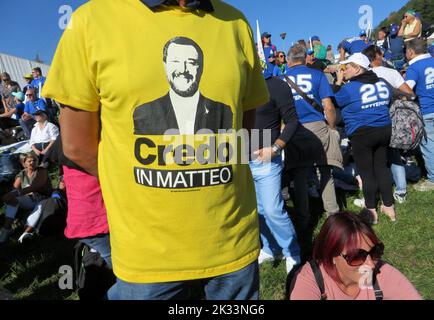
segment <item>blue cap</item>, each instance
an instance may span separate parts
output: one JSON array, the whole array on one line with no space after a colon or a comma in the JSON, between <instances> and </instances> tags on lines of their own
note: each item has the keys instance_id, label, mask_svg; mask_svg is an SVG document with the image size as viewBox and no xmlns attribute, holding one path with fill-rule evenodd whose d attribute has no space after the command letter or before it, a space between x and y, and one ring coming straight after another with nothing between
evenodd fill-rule
<instances>
[{"instance_id":1,"label":"blue cap","mask_svg":"<svg viewBox=\"0 0 434 320\"><path fill-rule=\"evenodd\" d=\"M314 54L314 50L312 49L308 49L307 51L307 55L313 55Z\"/></svg>"},{"instance_id":2,"label":"blue cap","mask_svg":"<svg viewBox=\"0 0 434 320\"><path fill-rule=\"evenodd\" d=\"M263 37L267 38L271 37L271 34L267 32L263 32L261 36L261 38L265 38Z\"/></svg>"},{"instance_id":3,"label":"blue cap","mask_svg":"<svg viewBox=\"0 0 434 320\"><path fill-rule=\"evenodd\" d=\"M313 41L320 41L320 40L319 36L312 36L311 39Z\"/></svg>"},{"instance_id":4,"label":"blue cap","mask_svg":"<svg viewBox=\"0 0 434 320\"><path fill-rule=\"evenodd\" d=\"M365 30L361 30L359 33L359 36L366 36L367 35Z\"/></svg>"}]
</instances>

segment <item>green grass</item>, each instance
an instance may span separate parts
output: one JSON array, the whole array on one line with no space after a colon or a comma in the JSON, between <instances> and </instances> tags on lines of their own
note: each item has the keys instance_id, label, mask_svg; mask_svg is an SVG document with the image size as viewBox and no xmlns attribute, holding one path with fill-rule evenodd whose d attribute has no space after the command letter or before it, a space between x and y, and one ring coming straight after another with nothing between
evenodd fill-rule
<instances>
[{"instance_id":1,"label":"green grass","mask_svg":"<svg viewBox=\"0 0 434 320\"><path fill-rule=\"evenodd\" d=\"M418 193L414 191L410 191L406 205L397 205L398 220L394 223L390 222L385 215L380 215L380 220L375 229L386 246L385 259L407 276L425 299L434 299L434 239L433 235L434 227L434 192L428 193ZM60 290L58 284L59 276L58 272L60 265L73 265L72 254L73 242L66 239L61 235L53 237L39 238L26 245L19 244L16 240L22 232L22 226L19 226L9 242L0 247L0 288L4 287L12 293L14 299L77 299L76 293L72 290ZM261 288L261 299L272 300L280 300L285 299L285 283L286 275L284 262L279 261L274 263L264 263L260 268ZM352 211L359 211L352 203L355 197L348 197L346 208ZM324 216L320 217L316 231L317 233L324 220ZM51 177L55 179L53 172Z\"/></svg>"}]
</instances>

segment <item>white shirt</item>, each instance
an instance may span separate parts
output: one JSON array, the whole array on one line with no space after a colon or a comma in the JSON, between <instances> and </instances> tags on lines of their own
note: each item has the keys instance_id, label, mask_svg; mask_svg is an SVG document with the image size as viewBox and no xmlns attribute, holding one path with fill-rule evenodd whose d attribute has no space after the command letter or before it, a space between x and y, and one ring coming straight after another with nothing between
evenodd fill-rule
<instances>
[{"instance_id":1,"label":"white shirt","mask_svg":"<svg viewBox=\"0 0 434 320\"><path fill-rule=\"evenodd\" d=\"M181 135L190 134L195 134L195 122L198 104L200 96L199 89L194 96L185 98L178 95L171 89L169 94L176 117L179 129Z\"/></svg>"},{"instance_id":2,"label":"white shirt","mask_svg":"<svg viewBox=\"0 0 434 320\"><path fill-rule=\"evenodd\" d=\"M53 124L47 121L46 121L43 128L41 129L38 122L35 124L33 129L32 130L30 140L28 144L33 145L37 143L48 143L52 141L55 141L57 137L59 134L59 130L56 125Z\"/></svg>"},{"instance_id":3,"label":"white shirt","mask_svg":"<svg viewBox=\"0 0 434 320\"><path fill-rule=\"evenodd\" d=\"M373 68L372 67L372 71L380 78L382 78L388 81L394 88L398 89L405 83L404 79L399 72L393 69L388 68L386 67L381 66Z\"/></svg>"}]
</instances>

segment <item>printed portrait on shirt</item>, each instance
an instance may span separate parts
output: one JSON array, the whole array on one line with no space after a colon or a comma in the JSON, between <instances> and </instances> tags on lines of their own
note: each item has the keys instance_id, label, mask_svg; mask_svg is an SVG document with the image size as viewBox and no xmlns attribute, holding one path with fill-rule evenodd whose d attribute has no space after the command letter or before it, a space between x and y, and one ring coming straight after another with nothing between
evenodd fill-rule
<instances>
[{"instance_id":1,"label":"printed portrait on shirt","mask_svg":"<svg viewBox=\"0 0 434 320\"><path fill-rule=\"evenodd\" d=\"M203 51L195 41L184 37L175 37L166 43L163 50L163 62L169 87L169 92L161 98L144 104L136 108L133 115L134 123L134 135L163 135L170 129L172 133L185 134L194 134L203 128L217 133L219 129L233 129L233 114L230 106L212 100L202 95L199 88L205 60Z\"/></svg>"}]
</instances>

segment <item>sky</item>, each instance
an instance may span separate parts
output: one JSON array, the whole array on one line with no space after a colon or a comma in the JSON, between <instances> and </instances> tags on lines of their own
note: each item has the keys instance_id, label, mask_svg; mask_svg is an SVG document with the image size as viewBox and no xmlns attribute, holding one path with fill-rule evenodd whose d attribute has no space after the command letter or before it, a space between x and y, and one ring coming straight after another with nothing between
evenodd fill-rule
<instances>
[{"instance_id":1,"label":"sky","mask_svg":"<svg viewBox=\"0 0 434 320\"><path fill-rule=\"evenodd\" d=\"M263 0L224 0L243 12L253 29L254 34L256 37L256 20L259 21L261 32L267 31L272 34L272 41L279 50L287 51L292 43L300 39L308 39L315 34L320 37L324 45L332 45L334 50L343 38L357 36L365 19L366 13L363 6L369 6L372 10L372 25L375 27L393 11L399 10L408 0L312 0L306 2L294 0L267 1ZM68 1L64 0L0 0L0 12L2 16L2 35L0 43L0 52L32 60L38 55L45 63L50 64L58 42L63 31L59 26L59 22L65 21L64 16L65 12L59 13L59 9L64 5L68 5L74 10L88 0L81 0ZM283 32L287 32L286 41L282 40L279 35Z\"/></svg>"}]
</instances>

